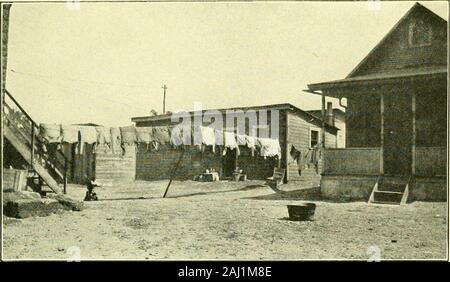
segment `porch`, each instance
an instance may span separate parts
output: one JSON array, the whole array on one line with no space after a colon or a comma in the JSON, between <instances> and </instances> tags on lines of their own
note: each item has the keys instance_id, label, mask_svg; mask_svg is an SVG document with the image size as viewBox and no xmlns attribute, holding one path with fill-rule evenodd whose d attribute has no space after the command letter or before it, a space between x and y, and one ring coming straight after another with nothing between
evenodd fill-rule
<instances>
[{"instance_id":1,"label":"porch","mask_svg":"<svg viewBox=\"0 0 450 282\"><path fill-rule=\"evenodd\" d=\"M321 192L323 197L334 200L343 201L360 200L367 201L379 176L384 176L383 166L382 151L381 147L361 147L357 148L326 148L323 152L323 170L321 182ZM446 200L447 196L446 175L446 171L447 151L446 147L416 147L412 157L414 165L412 169L414 172L410 189L410 200L424 200L437 201Z\"/></svg>"}]
</instances>

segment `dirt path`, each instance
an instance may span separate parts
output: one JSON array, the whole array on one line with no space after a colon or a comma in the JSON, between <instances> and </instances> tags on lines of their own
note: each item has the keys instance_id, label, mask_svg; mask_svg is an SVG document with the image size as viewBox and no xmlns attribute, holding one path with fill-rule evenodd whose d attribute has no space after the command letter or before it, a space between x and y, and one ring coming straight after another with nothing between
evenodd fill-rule
<instances>
[{"instance_id":1,"label":"dirt path","mask_svg":"<svg viewBox=\"0 0 450 282\"><path fill-rule=\"evenodd\" d=\"M190 181L174 182L166 199L161 198L167 181L126 183L99 188L97 192L102 200L97 202L87 202L83 212L67 212L46 217L17 220L8 219L4 226L4 256L8 259L68 259L74 246L80 250L81 259L352 259L369 259L368 250L380 250L381 259L446 259L446 204L419 202L404 206L375 206L360 202L342 204L322 202L316 202L317 206L315 220L311 222L294 222L287 220L287 204L300 202L291 200L269 200L251 199L258 196L273 195L272 190L258 181L240 182L201 183ZM81 199L85 191L83 187L71 186L68 193ZM287 190L294 188L286 186Z\"/></svg>"}]
</instances>

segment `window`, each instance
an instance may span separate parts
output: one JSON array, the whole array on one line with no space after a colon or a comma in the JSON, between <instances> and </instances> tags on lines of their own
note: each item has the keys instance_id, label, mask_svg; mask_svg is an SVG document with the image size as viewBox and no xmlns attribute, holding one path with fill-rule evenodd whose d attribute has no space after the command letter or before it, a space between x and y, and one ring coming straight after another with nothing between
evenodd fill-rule
<instances>
[{"instance_id":1,"label":"window","mask_svg":"<svg viewBox=\"0 0 450 282\"><path fill-rule=\"evenodd\" d=\"M431 45L432 37L432 30L430 25L426 23L422 20L412 21L409 27L409 45L413 47L418 47Z\"/></svg>"},{"instance_id":2,"label":"window","mask_svg":"<svg viewBox=\"0 0 450 282\"><path fill-rule=\"evenodd\" d=\"M310 148L312 148L318 145L319 143L319 132L320 131L316 130L311 129L310 132Z\"/></svg>"}]
</instances>

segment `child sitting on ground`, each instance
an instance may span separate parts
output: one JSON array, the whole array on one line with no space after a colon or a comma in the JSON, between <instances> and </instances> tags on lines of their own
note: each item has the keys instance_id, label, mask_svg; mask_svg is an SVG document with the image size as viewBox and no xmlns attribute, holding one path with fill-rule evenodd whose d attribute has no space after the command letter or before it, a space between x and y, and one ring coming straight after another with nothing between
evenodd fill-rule
<instances>
[{"instance_id":1,"label":"child sitting on ground","mask_svg":"<svg viewBox=\"0 0 450 282\"><path fill-rule=\"evenodd\" d=\"M94 187L98 187L100 186L96 181L95 177L91 177L93 178L91 180L87 182L87 188L86 195L84 201L96 201L99 199L94 191Z\"/></svg>"}]
</instances>

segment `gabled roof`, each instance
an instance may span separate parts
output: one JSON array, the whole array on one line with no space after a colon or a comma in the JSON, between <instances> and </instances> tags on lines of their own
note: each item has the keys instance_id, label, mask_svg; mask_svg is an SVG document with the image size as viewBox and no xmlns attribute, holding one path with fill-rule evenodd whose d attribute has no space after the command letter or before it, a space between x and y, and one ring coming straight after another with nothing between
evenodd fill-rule
<instances>
[{"instance_id":1,"label":"gabled roof","mask_svg":"<svg viewBox=\"0 0 450 282\"><path fill-rule=\"evenodd\" d=\"M391 29L381 40L352 71L348 74L346 78L355 77L361 68L365 65L378 49L380 49L388 39L392 37L395 31L408 19L415 13L425 13L429 17L445 24L447 23L445 20L430 10L418 3L415 3L411 9L394 25Z\"/></svg>"},{"instance_id":2,"label":"gabled roof","mask_svg":"<svg viewBox=\"0 0 450 282\"><path fill-rule=\"evenodd\" d=\"M385 53L390 43L401 40L403 34L398 32L406 28L405 24L417 17L423 17L439 31L445 31L446 38L447 22L439 16L418 3L416 3L395 25L356 67L343 79L319 83L309 84L307 92L318 94L317 90L332 90L339 88L360 85L374 84L383 82L427 78L425 79L446 77L447 73L447 48L438 50L437 53L439 60L427 61L425 65L416 57L410 58L415 64L395 65L391 65L392 62L384 63L379 60L387 60ZM328 91L326 95L339 97L344 94L332 93ZM411 51L394 49L398 52L413 52ZM394 60L397 60L397 56L393 56ZM437 52L433 49L428 52ZM447 42L447 37L445 40L439 39L440 40Z\"/></svg>"},{"instance_id":3,"label":"gabled roof","mask_svg":"<svg viewBox=\"0 0 450 282\"><path fill-rule=\"evenodd\" d=\"M193 116L202 114L203 115L208 111L218 111L224 113L228 110L241 110L245 111L249 110L253 110L257 111L262 110L288 110L293 112L303 117L308 122L320 127L322 123L322 119L297 107L296 107L289 103L283 103L281 104L274 104L258 106L240 107L227 108L215 109L209 109L201 111L189 111L188 113ZM171 119L172 114L162 114L162 115L135 117L130 118L132 122L153 122ZM336 127L325 122L325 127L329 130L336 131L340 129Z\"/></svg>"}]
</instances>

